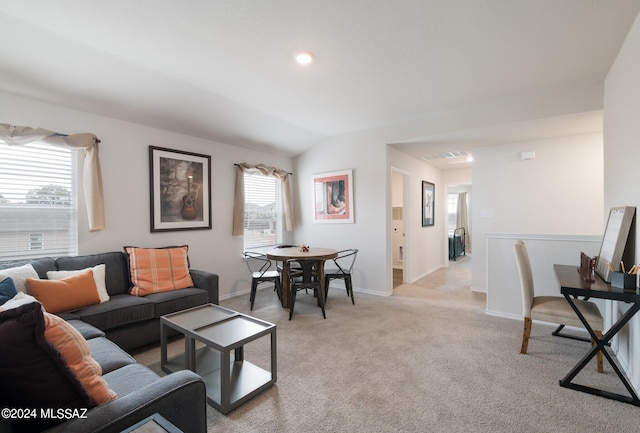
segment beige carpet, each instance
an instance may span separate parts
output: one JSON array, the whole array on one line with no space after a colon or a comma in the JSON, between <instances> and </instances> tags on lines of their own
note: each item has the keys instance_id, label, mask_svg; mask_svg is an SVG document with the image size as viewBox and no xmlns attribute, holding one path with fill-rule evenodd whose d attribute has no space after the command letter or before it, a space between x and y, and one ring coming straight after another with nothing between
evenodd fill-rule
<instances>
[{"instance_id":1,"label":"beige carpet","mask_svg":"<svg viewBox=\"0 0 640 433\"><path fill-rule=\"evenodd\" d=\"M528 355L519 355L522 322L484 315L484 297L469 291L469 260L459 260L451 268L441 270L414 284L399 286L392 297L379 297L356 292L355 307L341 290L330 290L326 321L311 296L300 295L292 322L271 290L259 290L253 316L278 324L278 383L226 416L208 407L208 432L568 432L637 432L640 427L640 408L560 387L558 382L588 349L589 344L550 336L551 327L534 323ZM594 363L578 376L579 383L598 386L616 392L624 392L607 361L604 374L598 376ZM246 345L246 359L265 368L269 365L268 338ZM160 351L154 348L135 355L137 359L157 370ZM248 297L224 300L221 305L249 314ZM181 340L171 344L171 353L182 350Z\"/></svg>"}]
</instances>

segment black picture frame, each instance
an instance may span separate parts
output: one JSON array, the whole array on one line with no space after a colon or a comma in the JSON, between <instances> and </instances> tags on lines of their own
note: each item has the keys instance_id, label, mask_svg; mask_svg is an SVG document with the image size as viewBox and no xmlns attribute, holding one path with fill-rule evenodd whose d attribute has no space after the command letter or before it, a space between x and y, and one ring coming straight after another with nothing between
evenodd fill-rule
<instances>
[{"instance_id":1,"label":"black picture frame","mask_svg":"<svg viewBox=\"0 0 640 433\"><path fill-rule=\"evenodd\" d=\"M211 157L207 155L153 146L149 146L150 188L150 227L152 232L212 229L211 197Z\"/></svg>"},{"instance_id":2,"label":"black picture frame","mask_svg":"<svg viewBox=\"0 0 640 433\"><path fill-rule=\"evenodd\" d=\"M426 181L422 181L422 227L434 226L435 220L435 184Z\"/></svg>"}]
</instances>

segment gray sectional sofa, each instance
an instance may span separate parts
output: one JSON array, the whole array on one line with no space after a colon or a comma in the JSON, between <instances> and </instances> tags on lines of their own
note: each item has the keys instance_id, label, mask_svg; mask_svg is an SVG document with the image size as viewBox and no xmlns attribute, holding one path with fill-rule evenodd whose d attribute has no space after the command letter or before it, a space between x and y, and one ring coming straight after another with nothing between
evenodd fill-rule
<instances>
[{"instance_id":1,"label":"gray sectional sofa","mask_svg":"<svg viewBox=\"0 0 640 433\"><path fill-rule=\"evenodd\" d=\"M143 365L136 363L135 359L107 338L102 331L82 321L71 320L69 321L87 340L93 358L101 365L103 377L111 389L118 394L118 399L88 410L84 419L69 419L46 430L47 433L113 433L120 432L157 412L183 432L206 433L206 390L203 378L190 370L184 370L162 377Z\"/></svg>"},{"instance_id":2,"label":"gray sectional sofa","mask_svg":"<svg viewBox=\"0 0 640 433\"><path fill-rule=\"evenodd\" d=\"M218 275L210 272L189 269L195 287L166 292L156 293L142 297L130 295L129 291L131 287L127 257L124 252L108 252L98 254L52 258L42 258L29 261L0 262L0 270L20 266L30 262L41 278L47 278L47 271L64 270L81 270L102 264L106 264L105 273L106 287L111 299L104 303L93 305L74 311L58 314L66 320L77 319L92 325L105 333L106 337L126 351L130 351L159 341L160 333L159 319L162 315L207 303L218 304Z\"/></svg>"},{"instance_id":3,"label":"gray sectional sofa","mask_svg":"<svg viewBox=\"0 0 640 433\"><path fill-rule=\"evenodd\" d=\"M185 432L206 432L206 392L203 378L188 370L177 372L162 377L146 367L135 362L134 358L127 352L159 341L160 331L159 319L162 315L207 303L218 303L218 275L208 272L189 269L195 287L137 297L129 294L130 282L127 256L123 251L98 254L70 257L48 258L0 263L0 270L20 266L30 262L41 278L47 278L47 271L60 270L79 270L105 264L106 289L111 299L106 302L59 314L80 332L89 344L92 357L101 365L103 377L111 389L119 395L115 400L88 410L85 419L69 419L45 431L50 432L119 432L156 413L161 415ZM16 431L6 419L0 419L0 433ZM10 356L10 349L6 348L6 354ZM8 406L0 402L1 407Z\"/></svg>"}]
</instances>

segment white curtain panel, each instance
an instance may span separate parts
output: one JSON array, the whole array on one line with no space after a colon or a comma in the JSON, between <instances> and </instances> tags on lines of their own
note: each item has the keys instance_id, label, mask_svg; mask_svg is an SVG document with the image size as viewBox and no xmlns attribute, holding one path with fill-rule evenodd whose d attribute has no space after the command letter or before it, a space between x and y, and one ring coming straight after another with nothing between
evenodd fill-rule
<instances>
[{"instance_id":1,"label":"white curtain panel","mask_svg":"<svg viewBox=\"0 0 640 433\"><path fill-rule=\"evenodd\" d=\"M460 192L458 195L457 207L456 218L456 227L461 227L465 229L465 252L471 252L471 238L470 234L468 217L467 206L467 192Z\"/></svg>"}]
</instances>

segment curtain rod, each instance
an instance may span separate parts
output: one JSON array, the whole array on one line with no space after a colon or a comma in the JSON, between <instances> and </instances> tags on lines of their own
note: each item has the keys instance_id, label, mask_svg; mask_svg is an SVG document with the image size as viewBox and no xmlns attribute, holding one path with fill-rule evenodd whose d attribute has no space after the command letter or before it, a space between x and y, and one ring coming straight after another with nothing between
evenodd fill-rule
<instances>
[{"instance_id":1,"label":"curtain rod","mask_svg":"<svg viewBox=\"0 0 640 433\"><path fill-rule=\"evenodd\" d=\"M57 133L52 134L56 136L68 137L69 135L70 134ZM99 140L96 136L95 139L95 143L97 144L101 143L100 138Z\"/></svg>"},{"instance_id":2,"label":"curtain rod","mask_svg":"<svg viewBox=\"0 0 640 433\"><path fill-rule=\"evenodd\" d=\"M240 166L240 164L236 163L234 163L234 167L235 165L236 167ZM293 175L293 173L289 172L288 173L289 175Z\"/></svg>"}]
</instances>

